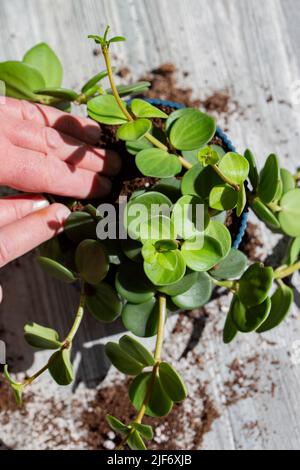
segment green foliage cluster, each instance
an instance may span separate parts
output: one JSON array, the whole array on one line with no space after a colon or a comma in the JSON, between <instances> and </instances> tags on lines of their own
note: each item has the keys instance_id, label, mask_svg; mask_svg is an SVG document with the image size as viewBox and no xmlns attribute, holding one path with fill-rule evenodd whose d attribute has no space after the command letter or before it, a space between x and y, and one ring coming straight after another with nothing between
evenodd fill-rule
<instances>
[{"instance_id":1,"label":"green foliage cluster","mask_svg":"<svg viewBox=\"0 0 300 470\"><path fill-rule=\"evenodd\" d=\"M107 342L106 354L114 366L123 373L134 377L129 388L129 397L137 412L136 418L126 425L113 416L106 417L110 427L122 436L121 448L126 444L133 449L146 449L145 441L153 438L153 428L142 423L144 415L160 417L168 415L174 403L185 399L187 391L183 380L173 366L162 360L163 331L167 316L178 309L185 310L201 307L209 301L215 286L227 289L234 295L225 323L223 338L225 343L231 342L238 333L265 332L279 325L287 314L293 300L293 291L283 280L300 268L300 190L297 186L298 176L279 166L277 155L271 154L260 172L250 149L241 155L211 143L216 131L216 124L212 117L194 108L179 109L169 114L136 96L128 104L121 96L141 94L150 84L146 82L117 87L114 82L109 53L110 44L125 39L119 36L108 39L108 27L103 37L91 36L102 49L106 68L83 85L80 92L62 88L62 67L54 52L45 44L39 44L26 53L22 62L11 61L0 64L0 79L6 82L8 96L16 97L69 109L72 102L86 105L88 116L101 124L117 126L117 138L122 140L142 175L157 178L157 183L147 190L136 191L127 203L124 214L124 225L128 235L127 239L99 240L96 235L97 224L103 219L94 205L86 200L81 210L72 212L65 226L65 233L42 245L38 262L51 275L64 282L81 284L80 303L71 329L63 340L54 329L33 323L26 324L24 330L26 341L35 348L55 350L45 366L22 383L14 382L6 365L4 373L20 404L24 388L47 370L59 385L70 385L74 376L70 357L73 340L82 320L85 309L97 320L111 323L121 316L124 327L137 337L157 336L154 354L131 336L123 335L118 343ZM243 212L247 203L270 230L288 235L291 240L284 264L276 269L258 263L250 264L242 252L232 247L231 235L224 222L227 211L235 211L239 217ZM143 217L135 224L134 207L143 205ZM104 89L101 81L107 77L111 87ZM153 214L153 205L165 208L159 213ZM202 209L200 228L197 209L200 205ZM77 201L66 201L72 209ZM157 119L164 124L158 128Z\"/></svg>"}]
</instances>

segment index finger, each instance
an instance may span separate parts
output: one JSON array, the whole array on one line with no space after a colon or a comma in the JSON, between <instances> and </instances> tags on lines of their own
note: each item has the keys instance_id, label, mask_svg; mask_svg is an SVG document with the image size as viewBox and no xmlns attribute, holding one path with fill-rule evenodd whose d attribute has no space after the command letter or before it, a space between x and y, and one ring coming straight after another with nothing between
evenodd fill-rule
<instances>
[{"instance_id":1,"label":"index finger","mask_svg":"<svg viewBox=\"0 0 300 470\"><path fill-rule=\"evenodd\" d=\"M88 118L82 118L59 110L53 107L7 97L6 97L5 102L0 108L2 112L6 113L11 116L18 119L32 121L42 127L48 126L53 128L68 135L76 138L84 142L94 144L98 142L101 133L99 125L95 122Z\"/></svg>"}]
</instances>

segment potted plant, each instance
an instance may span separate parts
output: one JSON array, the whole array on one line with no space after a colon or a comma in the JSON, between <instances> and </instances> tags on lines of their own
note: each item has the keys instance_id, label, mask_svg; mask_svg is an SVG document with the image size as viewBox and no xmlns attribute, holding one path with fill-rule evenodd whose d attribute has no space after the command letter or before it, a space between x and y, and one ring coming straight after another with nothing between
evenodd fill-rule
<instances>
[{"instance_id":1,"label":"potted plant","mask_svg":"<svg viewBox=\"0 0 300 470\"><path fill-rule=\"evenodd\" d=\"M72 102L86 106L89 117L99 123L108 146L116 147L123 158L123 171L115 181L113 194L105 201L85 201L63 200L72 210L65 226L65 232L41 247L38 261L45 270L62 281L80 286L79 306L70 330L63 339L49 326L27 323L24 328L25 338L32 347L54 350L45 366L21 383L14 381L5 365L4 374L14 391L16 399L20 405L24 390L47 369L59 385L67 385L74 379L70 357L72 342L86 310L101 322L111 322L121 316L125 328L138 337L156 336L154 354L129 334L124 334L118 343L110 342L106 345L106 354L116 368L133 378L129 387L129 397L137 412L136 417L131 423L123 423L114 416L106 417L111 428L123 436L119 448L146 449L145 442L153 437L153 429L142 422L145 415L162 417L170 413L173 403L184 400L188 392L182 379L174 367L163 360L164 327L168 315L177 310L185 311L202 306L209 302L214 287L226 288L233 295L231 305L224 323L223 341L230 343L238 333L263 332L278 326L286 316L293 300L293 290L286 281L300 266L300 189L296 187L298 178L280 166L277 156L271 153L259 173L252 151L248 150L242 155L236 152L229 140L216 125L212 117L194 108L186 108L178 104L134 97L126 102L121 97L127 95L140 95L150 84L143 82L128 86L115 86L109 53L111 44L125 39L119 36L108 39L108 26L103 36L90 36L101 48L107 69L89 80L79 92L61 87L61 65L53 51L45 44L38 44L26 54L22 62L7 62L0 64L0 78L6 82L8 95L55 106L68 110ZM248 207L271 229L291 237L287 255L282 265L275 269L260 263L249 264L247 257L237 249L246 227ZM228 222L228 212L239 221L237 232ZM103 89L102 80L107 77L111 88ZM123 196L130 196L125 204Z\"/></svg>"}]
</instances>

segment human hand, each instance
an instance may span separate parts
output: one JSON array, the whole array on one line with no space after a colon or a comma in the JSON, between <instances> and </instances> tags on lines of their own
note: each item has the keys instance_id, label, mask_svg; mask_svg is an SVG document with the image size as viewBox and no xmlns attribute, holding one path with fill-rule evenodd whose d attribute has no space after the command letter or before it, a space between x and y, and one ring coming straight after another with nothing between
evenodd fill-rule
<instances>
[{"instance_id":1,"label":"human hand","mask_svg":"<svg viewBox=\"0 0 300 470\"><path fill-rule=\"evenodd\" d=\"M94 147L100 136L99 125L90 120L73 116L50 107L10 98L6 98L5 102L0 108L0 184L29 193L49 193L77 198L101 197L109 193L111 186L109 179L99 174L113 175L120 170L120 159L115 152L107 151ZM51 204L40 194L21 194L0 199L0 267L1 267L59 233L63 230L63 225L70 212L68 208L61 204Z\"/></svg>"}]
</instances>

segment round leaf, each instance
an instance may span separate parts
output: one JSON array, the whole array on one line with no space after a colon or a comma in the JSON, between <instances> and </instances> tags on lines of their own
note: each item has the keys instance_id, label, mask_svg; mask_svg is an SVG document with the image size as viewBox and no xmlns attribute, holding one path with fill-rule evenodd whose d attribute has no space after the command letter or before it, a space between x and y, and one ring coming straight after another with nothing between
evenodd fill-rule
<instances>
[{"instance_id":1,"label":"round leaf","mask_svg":"<svg viewBox=\"0 0 300 470\"><path fill-rule=\"evenodd\" d=\"M300 236L292 240L291 244L289 246L288 251L288 255L287 264L291 265L298 261L300 252Z\"/></svg>"},{"instance_id":2,"label":"round leaf","mask_svg":"<svg viewBox=\"0 0 300 470\"><path fill-rule=\"evenodd\" d=\"M37 94L39 94L49 96L59 99L63 101L74 101L78 98L79 94L74 91L70 89L56 87L52 87L50 88L40 88L36 90L33 91Z\"/></svg>"},{"instance_id":3,"label":"round leaf","mask_svg":"<svg viewBox=\"0 0 300 470\"><path fill-rule=\"evenodd\" d=\"M300 236L300 189L296 188L284 194L280 202L281 210L278 215L281 228L286 234L292 237Z\"/></svg>"},{"instance_id":4,"label":"round leaf","mask_svg":"<svg viewBox=\"0 0 300 470\"><path fill-rule=\"evenodd\" d=\"M149 280L145 275L143 268L140 264L134 263L123 263L120 268L116 276L115 285L117 292L124 298L129 302L134 303L141 303L145 302L153 297L155 291L152 285Z\"/></svg>"},{"instance_id":5,"label":"round leaf","mask_svg":"<svg viewBox=\"0 0 300 470\"><path fill-rule=\"evenodd\" d=\"M267 318L260 326L256 331L260 333L270 330L276 327L284 320L288 313L290 308L293 301L293 290L289 287L283 284L277 288L277 289L271 298L271 309L269 314Z\"/></svg>"},{"instance_id":6,"label":"round leaf","mask_svg":"<svg viewBox=\"0 0 300 470\"><path fill-rule=\"evenodd\" d=\"M109 268L109 261L106 253L100 242L97 240L86 239L81 242L78 246L76 250L75 257L76 266L81 276L86 282L90 284L95 285L99 284L106 276L108 272Z\"/></svg>"},{"instance_id":7,"label":"round leaf","mask_svg":"<svg viewBox=\"0 0 300 470\"><path fill-rule=\"evenodd\" d=\"M105 124L109 124L116 125L123 124L128 121L119 107L113 95L103 95L94 98L88 101L87 107L88 113L90 117L98 122ZM125 101L123 106L126 106Z\"/></svg>"},{"instance_id":8,"label":"round leaf","mask_svg":"<svg viewBox=\"0 0 300 470\"><path fill-rule=\"evenodd\" d=\"M266 267L259 263L254 263L253 265L249 266L241 278L239 282L238 292L237 293L240 300L246 307L253 307L258 305L262 303L266 298L272 285L274 275L272 267Z\"/></svg>"},{"instance_id":9,"label":"round leaf","mask_svg":"<svg viewBox=\"0 0 300 470\"><path fill-rule=\"evenodd\" d=\"M249 149L247 149L244 154L244 156L247 160L249 164L249 178L252 186L254 190L256 190L258 185L259 180L259 176L257 166L254 155L252 153Z\"/></svg>"},{"instance_id":10,"label":"round leaf","mask_svg":"<svg viewBox=\"0 0 300 470\"><path fill-rule=\"evenodd\" d=\"M90 313L98 320L104 322L111 322L115 320L121 313L122 309L122 303L114 289L108 284L103 282L97 286L92 294L87 296L86 305Z\"/></svg>"},{"instance_id":11,"label":"round leaf","mask_svg":"<svg viewBox=\"0 0 300 470\"><path fill-rule=\"evenodd\" d=\"M208 226L205 231L205 235L209 236L213 238L218 241L221 247L222 254L222 258L225 258L228 254L231 248L232 242L230 233L226 226L222 223L218 221L214 220L211 220Z\"/></svg>"},{"instance_id":12,"label":"round leaf","mask_svg":"<svg viewBox=\"0 0 300 470\"><path fill-rule=\"evenodd\" d=\"M129 355L116 343L112 342L108 342L105 346L105 352L111 363L121 372L128 375L136 375L140 374L144 366L139 362Z\"/></svg>"},{"instance_id":13,"label":"round leaf","mask_svg":"<svg viewBox=\"0 0 300 470\"><path fill-rule=\"evenodd\" d=\"M62 344L59 339L59 334L54 329L43 326L32 322L33 323L27 323L24 327L24 336L27 343L34 347L42 349L56 349L60 348Z\"/></svg>"},{"instance_id":14,"label":"round leaf","mask_svg":"<svg viewBox=\"0 0 300 470\"><path fill-rule=\"evenodd\" d=\"M151 121L147 119L140 119L128 122L119 127L117 133L117 137L122 140L129 141L135 141L140 139L148 132L149 132L152 126Z\"/></svg>"},{"instance_id":15,"label":"round leaf","mask_svg":"<svg viewBox=\"0 0 300 470\"><path fill-rule=\"evenodd\" d=\"M209 300L211 296L212 290L212 283L210 277L204 272L193 273L197 276L196 281L189 289L182 293L172 297L172 302L177 306L183 309L191 309L198 308L206 304Z\"/></svg>"},{"instance_id":16,"label":"round leaf","mask_svg":"<svg viewBox=\"0 0 300 470\"><path fill-rule=\"evenodd\" d=\"M247 264L247 257L240 251L232 247L226 258L222 260L210 271L210 275L214 278L219 280L226 279L238 279L243 273L246 268Z\"/></svg>"},{"instance_id":17,"label":"round leaf","mask_svg":"<svg viewBox=\"0 0 300 470\"><path fill-rule=\"evenodd\" d=\"M171 219L174 225L177 236L183 239L189 239L203 232L209 223L208 209L201 198L193 195L183 195L176 203L173 208Z\"/></svg>"},{"instance_id":18,"label":"round leaf","mask_svg":"<svg viewBox=\"0 0 300 470\"><path fill-rule=\"evenodd\" d=\"M251 207L259 219L260 219L268 225L275 229L281 228L278 220L271 210L258 198L254 198L252 202L251 203Z\"/></svg>"},{"instance_id":19,"label":"round leaf","mask_svg":"<svg viewBox=\"0 0 300 470\"><path fill-rule=\"evenodd\" d=\"M170 139L171 143L176 149L183 150L191 150L199 148L208 143L215 134L216 128L215 120L210 116L195 109L190 112L180 117L172 126L170 132Z\"/></svg>"},{"instance_id":20,"label":"round leaf","mask_svg":"<svg viewBox=\"0 0 300 470\"><path fill-rule=\"evenodd\" d=\"M166 178L174 176L180 172L182 168L181 164L177 156L169 153L165 151L158 149L151 148L140 151L136 156L136 160L135 160L137 168L146 176L162 178Z\"/></svg>"},{"instance_id":21,"label":"round leaf","mask_svg":"<svg viewBox=\"0 0 300 470\"><path fill-rule=\"evenodd\" d=\"M230 314L233 322L238 330L244 333L250 332L255 330L265 321L269 314L271 307L271 301L269 297L268 297L260 304L253 307L247 307L241 302L237 296L234 296L230 309Z\"/></svg>"},{"instance_id":22,"label":"round leaf","mask_svg":"<svg viewBox=\"0 0 300 470\"><path fill-rule=\"evenodd\" d=\"M198 111L194 108L181 108L172 112L168 117L165 123L165 128L167 132L169 132L171 127L174 123L177 120L181 117L185 115L193 115L195 110Z\"/></svg>"},{"instance_id":23,"label":"round leaf","mask_svg":"<svg viewBox=\"0 0 300 470\"><path fill-rule=\"evenodd\" d=\"M25 55L23 58L23 62L33 67L43 76L45 83L46 87L59 87L61 84L63 76L63 71L62 66L60 61L52 49L45 43L40 43L31 48Z\"/></svg>"},{"instance_id":24,"label":"round leaf","mask_svg":"<svg viewBox=\"0 0 300 470\"><path fill-rule=\"evenodd\" d=\"M179 250L174 250L174 251L158 253L155 262L148 263L145 260L144 265L144 270L147 276L154 285L167 285L172 284L180 280L184 276L186 268L186 264L184 258L182 254Z\"/></svg>"},{"instance_id":25,"label":"round leaf","mask_svg":"<svg viewBox=\"0 0 300 470\"><path fill-rule=\"evenodd\" d=\"M66 234L70 239L76 243L80 243L83 240L89 238L96 238L96 227L97 223L91 215L85 212L78 211L76 212L71 212L64 226L64 230Z\"/></svg>"},{"instance_id":26,"label":"round leaf","mask_svg":"<svg viewBox=\"0 0 300 470\"><path fill-rule=\"evenodd\" d=\"M284 194L293 189L295 189L296 185L295 179L289 170L283 168L280 170L280 174L282 183L282 194Z\"/></svg>"},{"instance_id":27,"label":"round leaf","mask_svg":"<svg viewBox=\"0 0 300 470\"><path fill-rule=\"evenodd\" d=\"M182 294L190 289L193 285L197 283L198 277L198 273L191 271L187 271L182 279L173 284L168 285L159 287L158 290L161 292L171 296L177 296L180 294Z\"/></svg>"},{"instance_id":28,"label":"round leaf","mask_svg":"<svg viewBox=\"0 0 300 470\"><path fill-rule=\"evenodd\" d=\"M170 215L170 209L172 205L170 199L163 194L155 191L151 191L138 196L130 200L125 209L124 214L124 225L132 239L137 239L140 235L140 227L141 223L147 221L151 217L159 215L161 213L166 215Z\"/></svg>"},{"instance_id":29,"label":"round leaf","mask_svg":"<svg viewBox=\"0 0 300 470\"><path fill-rule=\"evenodd\" d=\"M144 137L143 137L138 140L134 141L126 141L126 149L128 153L132 155L136 155L139 152L146 149L153 148L153 145Z\"/></svg>"},{"instance_id":30,"label":"round leaf","mask_svg":"<svg viewBox=\"0 0 300 470\"><path fill-rule=\"evenodd\" d=\"M260 174L258 189L258 195L265 204L270 203L274 199L280 179L280 169L278 159L275 154L271 154L267 159L263 168Z\"/></svg>"},{"instance_id":31,"label":"round leaf","mask_svg":"<svg viewBox=\"0 0 300 470\"><path fill-rule=\"evenodd\" d=\"M149 416L158 417L162 417L168 415L171 410L173 405L172 400L168 396L164 390L161 383L160 378L156 374L152 388L152 392L146 408L146 414ZM139 375L134 379L129 388L129 397L134 407L138 410L140 409L144 401L147 394L152 376L152 372L146 372Z\"/></svg>"},{"instance_id":32,"label":"round leaf","mask_svg":"<svg viewBox=\"0 0 300 470\"><path fill-rule=\"evenodd\" d=\"M223 258L222 248L219 242L215 239L209 236L200 235L191 240L185 241L182 246L182 256L183 256L187 266L191 269L195 271L206 271L212 268L216 264Z\"/></svg>"},{"instance_id":33,"label":"round leaf","mask_svg":"<svg viewBox=\"0 0 300 470\"><path fill-rule=\"evenodd\" d=\"M225 184L221 184L223 185L218 185L213 188L210 193L209 198L209 206L214 209L219 210L229 210L235 207L237 203L238 197L238 192L233 189L231 185Z\"/></svg>"},{"instance_id":34,"label":"round leaf","mask_svg":"<svg viewBox=\"0 0 300 470\"><path fill-rule=\"evenodd\" d=\"M123 335L119 341L120 346L127 354L146 367L147 366L152 366L155 364L154 359L151 353L141 344L133 338L127 335Z\"/></svg>"},{"instance_id":35,"label":"round leaf","mask_svg":"<svg viewBox=\"0 0 300 470\"><path fill-rule=\"evenodd\" d=\"M77 280L77 278L73 272L58 262L52 259L45 257L38 256L37 260L41 267L49 274L59 280L67 283L71 283Z\"/></svg>"},{"instance_id":36,"label":"round leaf","mask_svg":"<svg viewBox=\"0 0 300 470\"><path fill-rule=\"evenodd\" d=\"M70 349L65 349L65 348L61 350L54 353L51 357L49 361L50 365L49 366L49 371L51 375L58 385L64 386L68 385L72 382L74 378L73 369L70 358Z\"/></svg>"},{"instance_id":37,"label":"round leaf","mask_svg":"<svg viewBox=\"0 0 300 470\"><path fill-rule=\"evenodd\" d=\"M226 177L230 178L230 180L237 184L241 184L247 179L249 171L249 164L245 157L233 152L227 152L222 158L218 165L219 168Z\"/></svg>"},{"instance_id":38,"label":"round leaf","mask_svg":"<svg viewBox=\"0 0 300 470\"><path fill-rule=\"evenodd\" d=\"M0 80L4 82L6 87L6 96L34 101L39 101L39 97L33 92L33 90L45 87L45 82L43 77L38 70L30 65L20 62L14 61L0 62Z\"/></svg>"},{"instance_id":39,"label":"round leaf","mask_svg":"<svg viewBox=\"0 0 300 470\"><path fill-rule=\"evenodd\" d=\"M159 377L163 388L166 393L173 402L179 402L184 400L187 396L187 390L183 380L180 376L178 372L169 364L165 362L161 362L159 366Z\"/></svg>"},{"instance_id":40,"label":"round leaf","mask_svg":"<svg viewBox=\"0 0 300 470\"><path fill-rule=\"evenodd\" d=\"M131 109L134 115L139 118L161 118L165 119L169 116L158 108L152 105L146 101L141 99L136 98L132 100L131 105Z\"/></svg>"},{"instance_id":41,"label":"round leaf","mask_svg":"<svg viewBox=\"0 0 300 470\"><path fill-rule=\"evenodd\" d=\"M176 240L176 234L175 229L173 223L170 218L163 215L158 215L160 216L155 216L146 221L142 222L140 226L140 237L143 243L149 240L153 241L166 240Z\"/></svg>"},{"instance_id":42,"label":"round leaf","mask_svg":"<svg viewBox=\"0 0 300 470\"><path fill-rule=\"evenodd\" d=\"M125 327L135 335L141 337L150 337L156 334L159 314L158 302L153 298L139 305L127 303L123 309L122 314L122 320Z\"/></svg>"},{"instance_id":43,"label":"round leaf","mask_svg":"<svg viewBox=\"0 0 300 470\"><path fill-rule=\"evenodd\" d=\"M223 184L224 182L217 174L211 166L204 167L200 162L199 164L195 165L189 170L185 173L182 179L182 184L181 189L183 194L190 194L197 195L204 199L209 197L210 192L215 186Z\"/></svg>"},{"instance_id":44,"label":"round leaf","mask_svg":"<svg viewBox=\"0 0 300 470\"><path fill-rule=\"evenodd\" d=\"M233 321L231 316L231 312L229 310L229 312L227 315L224 327L223 334L223 341L225 344L229 344L236 336L238 332L238 331Z\"/></svg>"}]
</instances>

